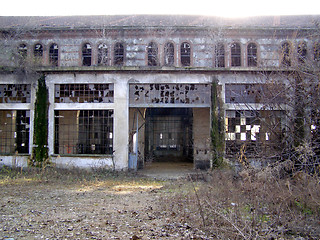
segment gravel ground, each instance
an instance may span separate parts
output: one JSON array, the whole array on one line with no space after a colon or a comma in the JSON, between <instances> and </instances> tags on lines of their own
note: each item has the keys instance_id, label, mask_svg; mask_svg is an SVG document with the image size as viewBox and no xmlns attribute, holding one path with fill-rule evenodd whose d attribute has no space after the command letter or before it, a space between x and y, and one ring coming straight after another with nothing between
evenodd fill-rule
<instances>
[{"instance_id":1,"label":"gravel ground","mask_svg":"<svg viewBox=\"0 0 320 240\"><path fill-rule=\"evenodd\" d=\"M170 213L162 210L160 202L174 192L179 189L178 180L155 181L151 179L147 180L137 177L131 180L126 179L83 181L73 181L42 179L19 177L21 178L0 179L0 239L121 239L209 239L200 231L185 223L180 223L170 217Z\"/></svg>"}]
</instances>

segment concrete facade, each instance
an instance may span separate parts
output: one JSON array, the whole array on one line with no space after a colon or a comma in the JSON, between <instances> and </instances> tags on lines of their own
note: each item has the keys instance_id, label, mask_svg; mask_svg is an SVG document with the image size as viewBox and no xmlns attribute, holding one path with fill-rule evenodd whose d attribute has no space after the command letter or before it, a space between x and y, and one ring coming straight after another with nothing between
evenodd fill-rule
<instances>
[{"instance_id":1,"label":"concrete facade","mask_svg":"<svg viewBox=\"0 0 320 240\"><path fill-rule=\"evenodd\" d=\"M288 17L266 17L235 20L210 17L182 16L99 16L95 17L62 17L55 20L43 17L0 17L0 44L1 51L0 60L1 69L0 84L4 89L0 93L0 111L12 111L16 114L25 114L26 124L15 125L13 130L1 129L0 134L1 141L0 164L25 167L32 156L34 144L34 118L38 76L44 76L49 95L48 103L48 153L50 161L59 167L110 168L125 170L129 169L130 156L136 155L137 167L143 167L151 152L151 146L145 147L151 136L148 114L157 113L151 109L166 109L171 112L177 111L168 123L172 131L160 132L153 136L152 144L158 141L162 142L152 148L154 152L179 151L186 153L186 148L192 146L186 157L193 162L195 168L210 168L212 164L212 152L211 139L213 104L211 96L212 84L218 84L218 93L225 129L225 141L256 141L256 134L261 137L263 126L259 123L251 123L248 111L259 111L264 108L263 102L247 100L240 102L228 102L233 96L228 87L232 85L249 88L253 85L265 84L270 78L281 79L283 71L289 71L282 65L284 42L289 44L290 67L294 67L298 61L301 43L305 45L304 59L314 59L315 47L319 40L318 35L314 35L314 20L319 20L320 16ZM21 98L12 98L22 84L30 85L30 100L26 101ZM181 132L173 133L176 119L181 126L188 116L193 120L183 127L193 129L184 138ZM28 141L28 149L23 152L4 149L13 144L15 149L25 145ZM7 119L2 119L0 125L9 123L10 114L2 112ZM217 53L217 44L222 44L224 52ZM265 130L263 137L269 142L269 132ZM19 137L19 129L29 134ZM155 43L156 50L150 50L150 43ZM169 54L167 46L169 42L173 48ZM167 142L165 145L163 134L167 134ZM54 53L54 45L58 47Z\"/></svg>"}]
</instances>

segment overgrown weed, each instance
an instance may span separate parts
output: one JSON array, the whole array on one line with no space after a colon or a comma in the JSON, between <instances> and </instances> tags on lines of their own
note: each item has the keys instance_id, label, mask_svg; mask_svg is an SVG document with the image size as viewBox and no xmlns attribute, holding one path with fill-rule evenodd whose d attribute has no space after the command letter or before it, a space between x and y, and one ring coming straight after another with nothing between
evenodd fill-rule
<instances>
[{"instance_id":1,"label":"overgrown weed","mask_svg":"<svg viewBox=\"0 0 320 240\"><path fill-rule=\"evenodd\" d=\"M320 190L319 177L301 173L295 175L291 177L284 177L280 178L274 174L274 170L270 168L260 170L256 170L252 168L247 168L242 171L238 177L232 170L214 170L206 176L206 181L195 181L193 176L186 184L195 186L189 195L182 195L178 194L165 200L162 208L175 216L175 221L180 221L182 225L186 223L206 232L210 236L219 239L292 239L298 237L302 237L306 239L320 239L320 225L319 221L320 213Z\"/></svg>"}]
</instances>

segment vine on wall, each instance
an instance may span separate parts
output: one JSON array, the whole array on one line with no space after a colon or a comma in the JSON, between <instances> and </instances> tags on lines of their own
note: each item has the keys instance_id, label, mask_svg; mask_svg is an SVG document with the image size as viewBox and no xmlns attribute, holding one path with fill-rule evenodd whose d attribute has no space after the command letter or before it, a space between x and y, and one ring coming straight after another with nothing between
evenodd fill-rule
<instances>
[{"instance_id":1,"label":"vine on wall","mask_svg":"<svg viewBox=\"0 0 320 240\"><path fill-rule=\"evenodd\" d=\"M222 108L222 103L219 94L218 95L219 86L216 79L215 78L212 84L212 117L211 128L212 126L211 134L212 150L213 154L212 165L213 168L221 166L223 162L224 148L225 148L224 139L224 129L223 120L224 118Z\"/></svg>"}]
</instances>

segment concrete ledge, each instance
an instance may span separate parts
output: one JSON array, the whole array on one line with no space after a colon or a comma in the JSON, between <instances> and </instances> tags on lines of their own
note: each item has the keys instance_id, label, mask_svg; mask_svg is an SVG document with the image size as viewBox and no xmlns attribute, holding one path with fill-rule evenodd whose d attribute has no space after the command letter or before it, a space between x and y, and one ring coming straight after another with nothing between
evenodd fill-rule
<instances>
[{"instance_id":1,"label":"concrete ledge","mask_svg":"<svg viewBox=\"0 0 320 240\"><path fill-rule=\"evenodd\" d=\"M99 156L101 157L95 156L52 156L50 160L56 167L63 168L72 168L77 167L75 168L89 169L93 169L102 168L111 169L113 168L113 164L112 157L110 156Z\"/></svg>"},{"instance_id":2,"label":"concrete ledge","mask_svg":"<svg viewBox=\"0 0 320 240\"><path fill-rule=\"evenodd\" d=\"M13 167L20 167L24 168L28 166L28 161L29 155L15 155L11 156L0 156L0 166L3 165Z\"/></svg>"}]
</instances>

